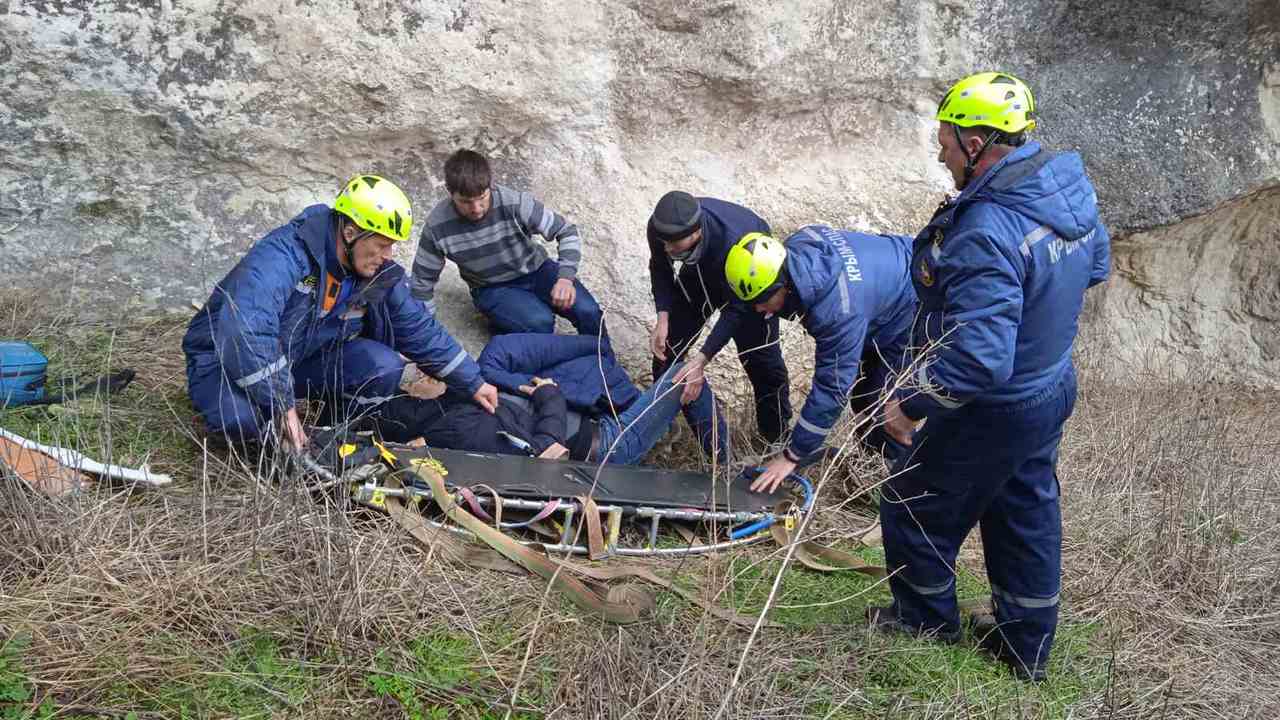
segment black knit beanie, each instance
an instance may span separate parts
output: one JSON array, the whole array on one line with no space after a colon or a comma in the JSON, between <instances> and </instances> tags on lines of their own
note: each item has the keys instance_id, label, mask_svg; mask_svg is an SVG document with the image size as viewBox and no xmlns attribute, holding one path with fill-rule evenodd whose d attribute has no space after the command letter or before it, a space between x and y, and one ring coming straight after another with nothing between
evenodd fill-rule
<instances>
[{"instance_id":1,"label":"black knit beanie","mask_svg":"<svg viewBox=\"0 0 1280 720\"><path fill-rule=\"evenodd\" d=\"M657 238L665 242L675 241L690 235L699 228L701 219L701 208L699 202L690 194L679 191L672 191L665 194L658 202L649 221L649 228Z\"/></svg>"}]
</instances>

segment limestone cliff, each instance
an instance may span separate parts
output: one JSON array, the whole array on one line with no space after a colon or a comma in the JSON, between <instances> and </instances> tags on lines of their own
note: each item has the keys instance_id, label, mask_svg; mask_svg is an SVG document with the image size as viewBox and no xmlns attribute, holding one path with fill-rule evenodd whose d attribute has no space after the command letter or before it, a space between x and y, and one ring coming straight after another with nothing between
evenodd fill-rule
<instances>
[{"instance_id":1,"label":"limestone cliff","mask_svg":"<svg viewBox=\"0 0 1280 720\"><path fill-rule=\"evenodd\" d=\"M610 0L597 2L474 0L0 0L0 270L7 286L58 289L80 308L157 308L186 313L254 239L310 203L330 200L342 179L358 170L385 173L407 188L421 216L442 196L441 161L457 146L472 146L491 154L503 181L531 189L579 224L588 240L583 278L607 307L623 351L638 358L652 314L644 265L643 223L656 198L674 187L752 205L784 233L807 221L909 234L925 220L948 184L936 156L931 110L949 82L973 70L997 67L1021 74L1038 92L1043 143L1084 153L1117 240L1117 277L1093 304L1112 339L1177 361L1228 342L1233 366L1249 379L1276 382L1275 192L1255 192L1280 178L1280 4L1270 0L1071 2L1067 0L923 1ZM448 272L442 294L443 317L474 349L483 339L464 287ZM1195 266L1194 292L1183 274Z\"/></svg>"}]
</instances>

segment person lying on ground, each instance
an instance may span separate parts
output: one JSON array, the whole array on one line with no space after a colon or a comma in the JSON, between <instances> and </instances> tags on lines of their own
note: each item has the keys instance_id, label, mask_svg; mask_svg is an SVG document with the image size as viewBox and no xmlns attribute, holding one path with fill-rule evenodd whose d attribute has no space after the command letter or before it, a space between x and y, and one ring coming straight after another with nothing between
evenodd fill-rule
<instances>
[{"instance_id":1,"label":"person lying on ground","mask_svg":"<svg viewBox=\"0 0 1280 720\"><path fill-rule=\"evenodd\" d=\"M496 413L490 414L469 403L458 403L448 407L441 417L424 429L422 437L430 447L538 457L561 458L591 462L627 465L638 464L647 452L666 434L681 406L681 389L673 383L676 366L620 413L589 414L569 409L564 395L555 380L536 376L518 388L523 397L504 395Z\"/></svg>"},{"instance_id":2,"label":"person lying on ground","mask_svg":"<svg viewBox=\"0 0 1280 720\"><path fill-rule=\"evenodd\" d=\"M375 410L408 391L422 372L438 377L489 414L498 406L497 389L484 381L476 363L410 292L404 270L391 259L393 246L409 238L413 222L410 204L404 193L390 181L374 175L358 175L344 184L332 207L317 203L258 241L213 290L208 300L191 320L182 344L186 359L189 394L208 431L234 444L258 442L275 427L298 452L307 447L307 437L294 404L297 398L323 399L334 415L344 418Z\"/></svg>"},{"instance_id":3,"label":"person lying on ground","mask_svg":"<svg viewBox=\"0 0 1280 720\"><path fill-rule=\"evenodd\" d=\"M528 385L534 376L555 380L570 408L589 415L615 414L628 409L642 393L626 371L617 361L608 338L577 335L551 335L527 333L494 336L478 356L478 363L484 378L506 394L521 395L520 387Z\"/></svg>"},{"instance_id":4,"label":"person lying on ground","mask_svg":"<svg viewBox=\"0 0 1280 720\"><path fill-rule=\"evenodd\" d=\"M701 394L705 366L732 340L743 368L753 387L758 431L767 442L776 442L791 422L788 372L778 340L779 321L776 315L766 318L738 301L725 281L723 270L729 249L743 236L752 232L771 233L768 223L746 207L713 198L696 198L686 192L672 191L661 196L646 226L650 256L649 267L656 317L650 345L655 379L675 361L684 360L683 390L686 401L699 397L685 406L684 417L701 442L705 456L710 456L713 444L718 447L720 462L726 462L725 452L728 428L711 393ZM719 316L701 348L691 348L709 317L718 311Z\"/></svg>"},{"instance_id":5,"label":"person lying on ground","mask_svg":"<svg viewBox=\"0 0 1280 720\"><path fill-rule=\"evenodd\" d=\"M425 302L430 312L435 310L435 288L447 260L453 260L470 289L474 306L489 320L494 334L521 332L554 333L555 314L567 318L581 335L600 335L603 315L594 297L576 278L583 245L576 226L538 201L532 194L494 183L488 159L476 152L462 148L449 157L444 168L446 188L450 196L440 201L427 217L413 265L412 288L415 297ZM536 234L558 243L558 262L549 259L546 249L531 237Z\"/></svg>"},{"instance_id":6,"label":"person lying on ground","mask_svg":"<svg viewBox=\"0 0 1280 720\"><path fill-rule=\"evenodd\" d=\"M917 305L909 270L911 237L874 235L812 225L802 228L782 242L757 232L741 239L729 252L725 267L726 279L740 301L752 303L756 312L798 320L815 340L815 368L809 394L791 435L790 445L768 462L751 487L753 491L772 492L795 468L815 460L848 403L858 410L874 409L895 375L903 371L912 322ZM879 435L870 441L892 458L902 449L876 426Z\"/></svg>"}]
</instances>

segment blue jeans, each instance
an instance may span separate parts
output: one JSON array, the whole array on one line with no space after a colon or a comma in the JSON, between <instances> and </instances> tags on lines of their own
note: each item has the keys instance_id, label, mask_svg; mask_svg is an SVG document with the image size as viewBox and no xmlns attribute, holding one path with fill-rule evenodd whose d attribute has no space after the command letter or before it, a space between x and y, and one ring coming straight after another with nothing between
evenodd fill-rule
<instances>
[{"instance_id":1,"label":"blue jeans","mask_svg":"<svg viewBox=\"0 0 1280 720\"><path fill-rule=\"evenodd\" d=\"M1060 382L1023 402L1001 406L966 405L948 414L930 419L913 438L913 444L895 466L895 473L883 490L880 511L886 562L891 571L890 584L899 621L915 629L950 634L960 631L953 570L960 545L975 524L980 524L986 567L997 619L1005 643L1030 672L1045 667L1056 632L1060 586L1061 524L1056 464L1063 425L1073 410L1076 394L1074 371L1069 371Z\"/></svg>"},{"instance_id":2,"label":"blue jeans","mask_svg":"<svg viewBox=\"0 0 1280 720\"><path fill-rule=\"evenodd\" d=\"M475 307L490 321L494 334L520 333L524 332L550 334L554 332L555 315L559 314L569 320L580 335L597 335L601 332L602 316L600 307L589 291L575 277L574 284L576 295L574 303L565 311L554 309L551 304L551 291L559 277L559 264L552 260L547 260L537 270L516 279L473 289L472 296Z\"/></svg>"},{"instance_id":3,"label":"blue jeans","mask_svg":"<svg viewBox=\"0 0 1280 720\"><path fill-rule=\"evenodd\" d=\"M790 425L792 414L788 373L779 345L779 316L766 319L758 313L750 312L743 315L732 337L739 359L753 388L757 426L762 436L769 442L777 441ZM675 292L669 310L668 351L666 360L652 359L654 381L672 362L686 356L714 308L724 306L724 300L718 296L709 299L696 275L682 273L682 287L690 294ZM715 452L720 463L727 462L728 427L722 410L707 382L703 393L682 411L708 458Z\"/></svg>"},{"instance_id":4,"label":"blue jeans","mask_svg":"<svg viewBox=\"0 0 1280 720\"><path fill-rule=\"evenodd\" d=\"M660 377L659 381L646 390L624 411L615 417L607 416L599 418L600 438L599 451L607 463L629 465L638 464L643 457L667 432L681 408L680 401L682 386L673 385L672 380L682 364L676 364ZM702 395L709 395L708 389L704 386Z\"/></svg>"}]
</instances>

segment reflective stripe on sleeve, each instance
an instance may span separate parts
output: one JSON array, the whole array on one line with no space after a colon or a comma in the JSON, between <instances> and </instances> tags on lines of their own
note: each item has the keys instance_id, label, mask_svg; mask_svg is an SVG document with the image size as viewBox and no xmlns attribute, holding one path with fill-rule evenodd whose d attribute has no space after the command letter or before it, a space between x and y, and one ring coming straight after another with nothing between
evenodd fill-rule
<instances>
[{"instance_id":1,"label":"reflective stripe on sleeve","mask_svg":"<svg viewBox=\"0 0 1280 720\"><path fill-rule=\"evenodd\" d=\"M465 350L460 350L458 354L440 371L439 377L442 378L446 377L452 372L467 358L467 354Z\"/></svg>"},{"instance_id":2,"label":"reflective stripe on sleeve","mask_svg":"<svg viewBox=\"0 0 1280 720\"><path fill-rule=\"evenodd\" d=\"M246 388L285 368L287 364L287 358L283 354L280 358L268 365L255 372L236 380L236 384L242 388Z\"/></svg>"},{"instance_id":3,"label":"reflective stripe on sleeve","mask_svg":"<svg viewBox=\"0 0 1280 720\"><path fill-rule=\"evenodd\" d=\"M831 427L825 428L819 427L807 421L802 416L797 419L797 426L802 428L811 433L824 437L830 433L832 429Z\"/></svg>"}]
</instances>

